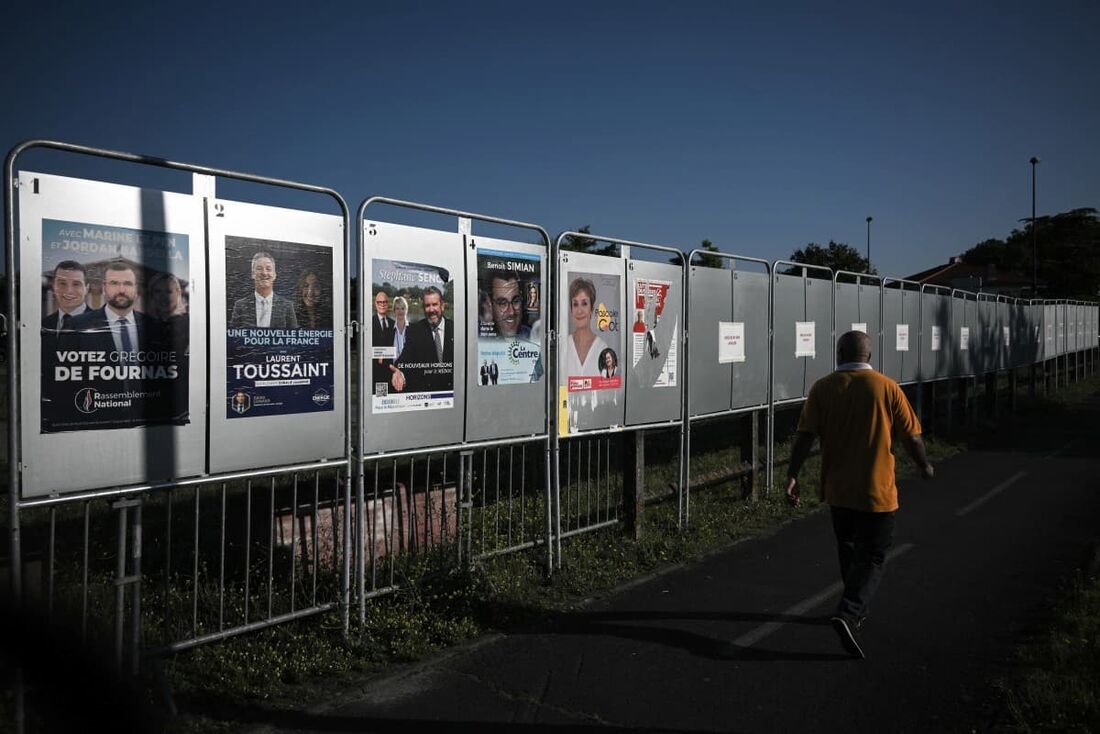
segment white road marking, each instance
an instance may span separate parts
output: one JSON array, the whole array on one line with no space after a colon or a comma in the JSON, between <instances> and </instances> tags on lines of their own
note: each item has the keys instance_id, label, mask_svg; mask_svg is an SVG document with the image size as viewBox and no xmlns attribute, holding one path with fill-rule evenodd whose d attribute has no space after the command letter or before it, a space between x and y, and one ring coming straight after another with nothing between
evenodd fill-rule
<instances>
[{"instance_id":1,"label":"white road marking","mask_svg":"<svg viewBox=\"0 0 1100 734\"><path fill-rule=\"evenodd\" d=\"M1077 440L1075 439L1069 442L1063 446L1046 455L1043 459L1051 459L1056 457L1065 452L1069 449L1076 444Z\"/></svg>"},{"instance_id":2,"label":"white road marking","mask_svg":"<svg viewBox=\"0 0 1100 734\"><path fill-rule=\"evenodd\" d=\"M791 616L801 616L822 604L838 594L843 590L843 583L835 582L816 594L779 613L784 617ZM732 644L739 647L751 647L775 632L788 622L776 621L766 623L743 635L733 640ZM912 543L908 543L897 546L887 553L887 563L914 547Z\"/></svg>"},{"instance_id":3,"label":"white road marking","mask_svg":"<svg viewBox=\"0 0 1100 734\"><path fill-rule=\"evenodd\" d=\"M961 517L967 514L980 506L1024 477L1028 473L1020 471L988 492L964 507L955 512L956 516Z\"/></svg>"}]
</instances>

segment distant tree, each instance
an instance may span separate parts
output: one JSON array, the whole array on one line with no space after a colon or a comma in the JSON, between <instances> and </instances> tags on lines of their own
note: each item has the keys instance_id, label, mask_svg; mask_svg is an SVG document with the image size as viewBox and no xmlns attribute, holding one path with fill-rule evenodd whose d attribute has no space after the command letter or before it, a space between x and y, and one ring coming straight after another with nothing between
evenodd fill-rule
<instances>
[{"instance_id":1,"label":"distant tree","mask_svg":"<svg viewBox=\"0 0 1100 734\"><path fill-rule=\"evenodd\" d=\"M600 255L615 255L619 246L609 242L602 242L594 238L579 236L591 233L590 225L585 225L574 230L578 235L570 235L563 239L560 249L577 252L583 252Z\"/></svg>"},{"instance_id":2,"label":"distant tree","mask_svg":"<svg viewBox=\"0 0 1100 734\"><path fill-rule=\"evenodd\" d=\"M804 248L795 250L790 259L795 262L828 267L835 271L840 270L851 272L876 274L876 269L868 268L869 262L856 249L845 243L840 243L830 240L826 247L816 243L810 243Z\"/></svg>"},{"instance_id":3,"label":"distant tree","mask_svg":"<svg viewBox=\"0 0 1100 734\"><path fill-rule=\"evenodd\" d=\"M1035 233L1035 247L1038 251L1038 277L1040 284L1040 296L1050 298L1075 298L1095 300L1100 293L1100 219L1096 208L1077 208L1051 216L1037 217L1033 224L1028 217L1023 229L1014 229L1006 239L986 239L962 254L964 263L980 266L991 265L1001 270L1014 271L1029 277L1033 271L1032 226Z\"/></svg>"}]
</instances>

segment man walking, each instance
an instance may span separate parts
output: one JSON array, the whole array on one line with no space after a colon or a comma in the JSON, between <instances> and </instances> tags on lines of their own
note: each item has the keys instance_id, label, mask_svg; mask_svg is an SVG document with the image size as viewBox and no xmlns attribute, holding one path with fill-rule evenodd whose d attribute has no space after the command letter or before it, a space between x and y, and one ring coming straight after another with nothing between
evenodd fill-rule
<instances>
[{"instance_id":1,"label":"man walking","mask_svg":"<svg viewBox=\"0 0 1100 734\"><path fill-rule=\"evenodd\" d=\"M865 657L856 635L868 613L869 603L882 578L887 552L892 544L898 502L892 451L892 434L897 433L926 480L935 474L926 456L918 420L900 387L891 379L874 371L870 364L872 339L864 332L852 331L843 334L837 342L837 370L813 384L801 415L789 465L787 497L796 507L801 499L797 478L816 438L821 442L821 489L824 501L830 505L844 591L831 622L845 648L854 657Z\"/></svg>"}]
</instances>

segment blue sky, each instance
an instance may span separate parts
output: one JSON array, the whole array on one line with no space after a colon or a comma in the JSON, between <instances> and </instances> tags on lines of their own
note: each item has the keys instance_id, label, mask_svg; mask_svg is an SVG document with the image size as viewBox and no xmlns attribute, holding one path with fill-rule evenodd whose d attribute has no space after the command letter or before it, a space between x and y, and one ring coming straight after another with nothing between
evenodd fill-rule
<instances>
[{"instance_id":1,"label":"blue sky","mask_svg":"<svg viewBox=\"0 0 1100 734\"><path fill-rule=\"evenodd\" d=\"M367 195L382 194L536 222L553 232L585 225L612 236L691 248L705 236L727 251L775 260L810 242L834 239L865 248L866 216L872 216L872 257L880 272L900 277L934 265L988 237L1004 237L1030 210L1030 156L1039 154L1039 213L1100 205L1100 43L1100 3L828 3L357 3L265 4L41 3L6 9L0 28L5 96L0 148L31 137L47 137L332 186L354 206Z\"/></svg>"}]
</instances>

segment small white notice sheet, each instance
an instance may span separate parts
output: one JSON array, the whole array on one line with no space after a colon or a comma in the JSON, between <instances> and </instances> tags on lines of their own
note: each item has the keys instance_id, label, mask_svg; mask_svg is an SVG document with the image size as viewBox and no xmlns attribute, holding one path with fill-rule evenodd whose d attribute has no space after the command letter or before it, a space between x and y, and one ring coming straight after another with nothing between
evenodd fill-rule
<instances>
[{"instance_id":1,"label":"small white notice sheet","mask_svg":"<svg viewBox=\"0 0 1100 734\"><path fill-rule=\"evenodd\" d=\"M719 322L719 345L718 360L721 364L746 362L744 335L744 322Z\"/></svg>"},{"instance_id":2,"label":"small white notice sheet","mask_svg":"<svg viewBox=\"0 0 1100 734\"><path fill-rule=\"evenodd\" d=\"M931 328L931 351L935 352L941 350L941 327L933 325Z\"/></svg>"},{"instance_id":3,"label":"small white notice sheet","mask_svg":"<svg viewBox=\"0 0 1100 734\"><path fill-rule=\"evenodd\" d=\"M896 324L896 351L903 352L909 351L909 324Z\"/></svg>"},{"instance_id":4,"label":"small white notice sheet","mask_svg":"<svg viewBox=\"0 0 1100 734\"><path fill-rule=\"evenodd\" d=\"M1004 344L1006 347L1010 346L1010 328L1006 326L1002 327L1003 333Z\"/></svg>"},{"instance_id":5,"label":"small white notice sheet","mask_svg":"<svg viewBox=\"0 0 1100 734\"><path fill-rule=\"evenodd\" d=\"M815 348L816 342L815 334L816 326L816 322L811 321L809 322L795 322L796 340L796 346L795 357L799 358L803 357L816 358L816 352Z\"/></svg>"},{"instance_id":6,"label":"small white notice sheet","mask_svg":"<svg viewBox=\"0 0 1100 734\"><path fill-rule=\"evenodd\" d=\"M960 327L960 351L968 351L969 337L969 328L965 326Z\"/></svg>"},{"instance_id":7,"label":"small white notice sheet","mask_svg":"<svg viewBox=\"0 0 1100 734\"><path fill-rule=\"evenodd\" d=\"M857 322L853 322L852 325L851 330L860 332L867 333L867 325L865 322L861 323Z\"/></svg>"}]
</instances>

